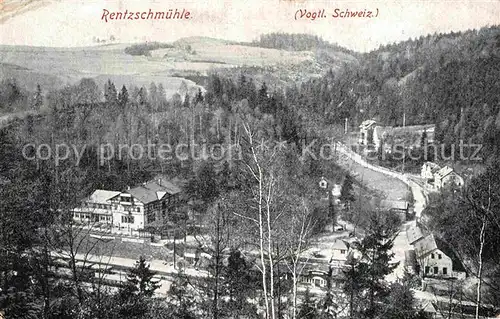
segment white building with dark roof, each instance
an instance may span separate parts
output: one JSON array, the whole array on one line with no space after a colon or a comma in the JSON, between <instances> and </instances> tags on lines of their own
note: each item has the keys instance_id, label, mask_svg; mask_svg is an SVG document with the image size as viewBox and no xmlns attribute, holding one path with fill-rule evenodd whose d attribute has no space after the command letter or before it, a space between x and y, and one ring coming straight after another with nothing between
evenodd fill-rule
<instances>
[{"instance_id":1,"label":"white building with dark roof","mask_svg":"<svg viewBox=\"0 0 500 319\"><path fill-rule=\"evenodd\" d=\"M414 250L417 263L416 267L417 271L422 277L455 278L461 278L465 277L465 270L462 264L448 244L442 240L436 238L432 233L419 239L413 243Z\"/></svg>"},{"instance_id":2,"label":"white building with dark roof","mask_svg":"<svg viewBox=\"0 0 500 319\"><path fill-rule=\"evenodd\" d=\"M332 267L339 268L344 266L348 258L348 255L350 251L350 247L348 243L347 243L343 240L339 239L335 239L331 246L332 252L330 263Z\"/></svg>"},{"instance_id":3,"label":"white building with dark roof","mask_svg":"<svg viewBox=\"0 0 500 319\"><path fill-rule=\"evenodd\" d=\"M113 206L110 199L116 196L121 193L118 191L113 191L97 189L86 199L82 203L81 207L78 207L73 210L73 218L77 221L88 223L102 223L106 224L111 225L113 221Z\"/></svg>"},{"instance_id":4,"label":"white building with dark roof","mask_svg":"<svg viewBox=\"0 0 500 319\"><path fill-rule=\"evenodd\" d=\"M373 130L376 125L376 121L374 120L364 120L359 127L360 128L359 143L361 145L367 145L371 143L373 143Z\"/></svg>"},{"instance_id":5,"label":"white building with dark roof","mask_svg":"<svg viewBox=\"0 0 500 319\"><path fill-rule=\"evenodd\" d=\"M421 172L421 177L425 179L427 181L432 181L434 180L434 176L441 168L438 164L431 162L425 162L422 167Z\"/></svg>"},{"instance_id":6,"label":"white building with dark roof","mask_svg":"<svg viewBox=\"0 0 500 319\"><path fill-rule=\"evenodd\" d=\"M123 191L95 190L88 198L83 201L81 206L73 209L73 218L77 221L87 223L96 223L108 225L115 229L113 230L131 232L141 231L148 227L153 228L159 224L163 224L166 219L171 219L171 214L178 206L181 201L180 198L181 189L171 182L161 178L157 178L132 188Z\"/></svg>"},{"instance_id":7,"label":"white building with dark roof","mask_svg":"<svg viewBox=\"0 0 500 319\"><path fill-rule=\"evenodd\" d=\"M464 181L462 177L457 174L451 167L447 166L446 166L438 170L434 175L434 186L436 189L440 189L451 186L456 186L461 187L464 185Z\"/></svg>"}]
</instances>

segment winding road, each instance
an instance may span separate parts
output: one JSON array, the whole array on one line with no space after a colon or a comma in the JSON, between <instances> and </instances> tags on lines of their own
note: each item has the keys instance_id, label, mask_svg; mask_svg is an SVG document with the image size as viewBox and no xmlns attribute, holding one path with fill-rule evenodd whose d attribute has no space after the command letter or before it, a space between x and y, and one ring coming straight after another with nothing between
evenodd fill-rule
<instances>
[{"instance_id":1,"label":"winding road","mask_svg":"<svg viewBox=\"0 0 500 319\"><path fill-rule=\"evenodd\" d=\"M382 167L373 165L365 161L361 156L350 149L344 144L337 142L338 164L349 170L359 182L376 191L384 195L389 200L400 200L406 198L407 192L411 190L414 200L414 211L417 219L421 218L423 209L425 208L427 201L424 189L416 182L413 177L386 169ZM405 251L413 248L409 243L406 234L406 230L409 225L416 221L410 221L405 223L395 239L392 251L394 255L392 262L399 262L398 267L386 278L390 282L394 282L403 277L404 271Z\"/></svg>"}]
</instances>

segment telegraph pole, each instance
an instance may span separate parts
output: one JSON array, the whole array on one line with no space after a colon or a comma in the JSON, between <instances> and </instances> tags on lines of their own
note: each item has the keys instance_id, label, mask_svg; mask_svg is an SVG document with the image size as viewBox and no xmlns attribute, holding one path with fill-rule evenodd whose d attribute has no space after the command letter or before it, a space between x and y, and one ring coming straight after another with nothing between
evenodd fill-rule
<instances>
[{"instance_id":1,"label":"telegraph pole","mask_svg":"<svg viewBox=\"0 0 500 319\"><path fill-rule=\"evenodd\" d=\"M402 170L402 174L406 173L405 172L405 163L406 153L405 144L405 140L403 137L403 157ZM406 117L405 111L403 114L403 128L405 127Z\"/></svg>"}]
</instances>

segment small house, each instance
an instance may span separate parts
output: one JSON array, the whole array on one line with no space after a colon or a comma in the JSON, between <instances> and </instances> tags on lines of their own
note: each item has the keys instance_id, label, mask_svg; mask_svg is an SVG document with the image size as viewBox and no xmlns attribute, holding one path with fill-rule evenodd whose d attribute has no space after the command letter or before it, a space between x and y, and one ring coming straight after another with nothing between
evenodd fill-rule
<instances>
[{"instance_id":1,"label":"small house","mask_svg":"<svg viewBox=\"0 0 500 319\"><path fill-rule=\"evenodd\" d=\"M441 168L438 164L431 162L425 162L422 167L421 172L421 177L427 181L428 182L432 182L434 181L434 177L435 175Z\"/></svg>"},{"instance_id":2,"label":"small house","mask_svg":"<svg viewBox=\"0 0 500 319\"><path fill-rule=\"evenodd\" d=\"M331 198L335 204L338 204L342 189L342 185L345 177L343 176L337 176L333 179L328 179L322 176L318 184L320 189L322 193L322 200L328 200Z\"/></svg>"},{"instance_id":3,"label":"small house","mask_svg":"<svg viewBox=\"0 0 500 319\"><path fill-rule=\"evenodd\" d=\"M453 169L447 166L446 166L438 170L434 175L434 186L436 189L440 189L452 186L462 187L464 185L464 181L462 177L456 173Z\"/></svg>"},{"instance_id":4,"label":"small house","mask_svg":"<svg viewBox=\"0 0 500 319\"><path fill-rule=\"evenodd\" d=\"M382 200L380 203L380 208L388 211L395 214L399 217L402 222L404 222L409 218L410 210L410 204L408 201L402 200Z\"/></svg>"},{"instance_id":5,"label":"small house","mask_svg":"<svg viewBox=\"0 0 500 319\"><path fill-rule=\"evenodd\" d=\"M374 128L376 125L376 121L372 120L364 120L359 127L360 128L359 143L361 145L368 145L373 143L373 132Z\"/></svg>"},{"instance_id":6,"label":"small house","mask_svg":"<svg viewBox=\"0 0 500 319\"><path fill-rule=\"evenodd\" d=\"M461 278L465 277L465 270L463 266L447 243L437 238L432 233L422 238L414 243L415 252L418 265L418 271L423 277L456 278Z\"/></svg>"},{"instance_id":7,"label":"small house","mask_svg":"<svg viewBox=\"0 0 500 319\"><path fill-rule=\"evenodd\" d=\"M344 241L340 239L335 239L333 243L332 244L332 255L330 261L330 265L332 265L332 267L339 268L343 267L347 260L350 248L349 244Z\"/></svg>"}]
</instances>

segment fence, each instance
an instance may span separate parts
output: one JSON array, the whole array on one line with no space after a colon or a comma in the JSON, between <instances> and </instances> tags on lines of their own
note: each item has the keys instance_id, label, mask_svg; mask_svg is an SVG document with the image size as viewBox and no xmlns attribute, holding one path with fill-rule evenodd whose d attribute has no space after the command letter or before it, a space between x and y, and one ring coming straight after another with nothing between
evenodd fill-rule
<instances>
[{"instance_id":1,"label":"fence","mask_svg":"<svg viewBox=\"0 0 500 319\"><path fill-rule=\"evenodd\" d=\"M364 167L383 174L400 180L407 185L411 187L410 182L406 176L402 174L395 172L385 168L368 163L361 155L355 152L342 143L340 142L336 142L336 150L346 156L360 165Z\"/></svg>"}]
</instances>

